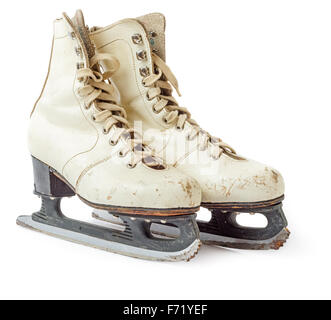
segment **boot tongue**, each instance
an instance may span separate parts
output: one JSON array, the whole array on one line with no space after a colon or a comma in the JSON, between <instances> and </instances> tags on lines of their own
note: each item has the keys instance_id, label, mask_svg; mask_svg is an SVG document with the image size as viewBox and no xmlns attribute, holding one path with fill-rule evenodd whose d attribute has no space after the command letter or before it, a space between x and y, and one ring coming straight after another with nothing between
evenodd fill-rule
<instances>
[{"instance_id":1,"label":"boot tongue","mask_svg":"<svg viewBox=\"0 0 331 320\"><path fill-rule=\"evenodd\" d=\"M147 33L150 43L151 50L156 54L163 60L165 61L166 56L165 49L165 34L166 20L164 15L160 13L153 13L149 14L136 18L144 27Z\"/></svg>"},{"instance_id":2,"label":"boot tongue","mask_svg":"<svg viewBox=\"0 0 331 320\"><path fill-rule=\"evenodd\" d=\"M82 12L81 10L77 10L75 15L72 19L72 21L74 25L79 33L83 41L87 51L89 59L91 59L95 54L95 49L90 39L89 34L89 30L85 23L84 17Z\"/></svg>"}]
</instances>

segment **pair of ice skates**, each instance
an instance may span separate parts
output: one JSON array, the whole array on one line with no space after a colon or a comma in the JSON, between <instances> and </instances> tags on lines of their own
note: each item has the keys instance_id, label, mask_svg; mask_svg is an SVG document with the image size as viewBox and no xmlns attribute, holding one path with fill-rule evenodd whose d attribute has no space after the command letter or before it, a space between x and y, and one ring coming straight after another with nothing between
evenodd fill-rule
<instances>
[{"instance_id":1,"label":"pair of ice skates","mask_svg":"<svg viewBox=\"0 0 331 320\"><path fill-rule=\"evenodd\" d=\"M200 246L200 242L235 248L254 249L278 249L288 238L287 222L282 210L284 184L281 175L272 168L237 155L230 146L201 129L185 108L180 107L172 95L173 87L179 93L177 80L165 62L165 20L162 14L151 14L135 19L126 19L105 28L87 28L81 10L71 19L65 14L54 22L54 33L51 58L47 78L40 96L31 114L29 133L29 147L33 161L35 192L42 200L41 210L30 216L20 216L17 220L18 224L61 238L122 254L146 259L175 261L188 260L195 256ZM60 208L61 198L76 195L95 210L92 216L111 223L106 227L71 219L63 215ZM267 217L268 225L264 228L251 228L240 226L235 219L240 212L259 213ZM210 222L196 221L196 213L201 205L213 212ZM135 129L137 123L141 124L139 130Z\"/></svg>"}]
</instances>

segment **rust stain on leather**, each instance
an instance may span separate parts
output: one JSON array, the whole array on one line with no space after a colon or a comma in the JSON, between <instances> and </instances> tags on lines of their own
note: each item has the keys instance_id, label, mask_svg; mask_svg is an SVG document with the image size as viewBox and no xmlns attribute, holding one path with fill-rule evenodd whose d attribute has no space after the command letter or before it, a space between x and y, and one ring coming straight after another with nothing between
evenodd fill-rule
<instances>
[{"instance_id":1,"label":"rust stain on leather","mask_svg":"<svg viewBox=\"0 0 331 320\"><path fill-rule=\"evenodd\" d=\"M185 181L187 182L185 183L181 181L177 182L180 184L184 192L186 192L191 199L193 195L192 190L192 186L189 181Z\"/></svg>"}]
</instances>

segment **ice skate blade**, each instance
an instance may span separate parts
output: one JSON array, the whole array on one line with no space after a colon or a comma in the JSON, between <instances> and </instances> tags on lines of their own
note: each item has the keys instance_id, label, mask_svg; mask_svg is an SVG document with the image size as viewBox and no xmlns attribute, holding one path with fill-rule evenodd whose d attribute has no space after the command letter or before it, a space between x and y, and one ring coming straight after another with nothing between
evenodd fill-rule
<instances>
[{"instance_id":1,"label":"ice skate blade","mask_svg":"<svg viewBox=\"0 0 331 320\"><path fill-rule=\"evenodd\" d=\"M114 253L136 258L155 261L168 261L172 262L177 261L188 261L195 257L201 245L200 239L196 239L192 244L182 251L172 252L164 252L144 249L115 242L105 240L79 233L63 229L34 221L31 216L19 216L16 221L18 225L49 235L65 240L91 247Z\"/></svg>"},{"instance_id":2,"label":"ice skate blade","mask_svg":"<svg viewBox=\"0 0 331 320\"><path fill-rule=\"evenodd\" d=\"M200 232L200 239L202 244L209 245L214 245L236 249L255 250L271 250L269 249L277 250L281 248L285 243L290 236L290 232L287 228L283 228L278 234L273 237L269 239L263 240L256 240L240 239L222 236L203 232ZM92 214L93 217L99 220L111 223L116 225L123 226L123 223L121 219L103 210L95 210ZM175 236L176 228L166 225L159 224L155 224L151 229L152 233L169 238L174 238Z\"/></svg>"},{"instance_id":3,"label":"ice skate blade","mask_svg":"<svg viewBox=\"0 0 331 320\"><path fill-rule=\"evenodd\" d=\"M211 245L217 245L230 248L256 250L267 250L272 249L277 250L284 245L290 234L287 228L288 223L282 208L282 203L273 204L271 205L267 202L268 205L254 208L253 204L242 206L237 205L224 210L216 206L213 208L208 208L212 214L210 221L206 222L197 220L200 231L202 242ZM237 220L238 214L242 213L261 214L267 219L267 225L264 227L250 227L241 225Z\"/></svg>"},{"instance_id":4,"label":"ice skate blade","mask_svg":"<svg viewBox=\"0 0 331 320\"><path fill-rule=\"evenodd\" d=\"M275 250L279 250L286 242L290 235L290 231L286 228L285 228L272 238L265 240L244 240L233 238L215 235L206 233L200 233L200 238L203 244L210 245L215 245L230 248L236 249L253 250L269 250L271 249Z\"/></svg>"},{"instance_id":5,"label":"ice skate blade","mask_svg":"<svg viewBox=\"0 0 331 320\"><path fill-rule=\"evenodd\" d=\"M213 245L235 249L252 250L279 250L286 242L290 235L290 232L286 227L273 237L269 239L263 240L258 240L240 239L200 232L200 239L203 245ZM150 230L155 234L162 235L171 238L174 234L175 228L165 225L156 225Z\"/></svg>"},{"instance_id":6,"label":"ice skate blade","mask_svg":"<svg viewBox=\"0 0 331 320\"><path fill-rule=\"evenodd\" d=\"M290 231L286 228L285 228L272 238L264 240L257 240L239 239L227 237L200 232L200 239L203 245L212 245L230 248L234 249L251 250L279 250L286 242L290 235ZM155 225L151 230L153 234L170 238L174 237L175 228L170 226L164 225ZM118 224L120 223L112 222L111 223Z\"/></svg>"},{"instance_id":7,"label":"ice skate blade","mask_svg":"<svg viewBox=\"0 0 331 320\"><path fill-rule=\"evenodd\" d=\"M278 234L271 239L263 240L245 240L221 236L205 233L200 233L200 239L203 245L213 245L225 247L234 249L253 250L279 250L285 243L289 237L290 232L286 227ZM154 234L165 237L170 238L174 237L175 228L170 226L164 225L155 225L151 230ZM113 222L110 223L119 224Z\"/></svg>"}]
</instances>

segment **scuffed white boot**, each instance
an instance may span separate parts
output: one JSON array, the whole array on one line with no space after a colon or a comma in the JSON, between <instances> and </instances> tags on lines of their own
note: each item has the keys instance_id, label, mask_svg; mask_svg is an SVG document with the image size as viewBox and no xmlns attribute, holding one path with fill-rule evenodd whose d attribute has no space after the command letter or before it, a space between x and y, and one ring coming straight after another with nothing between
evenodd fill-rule
<instances>
[{"instance_id":1,"label":"scuffed white boot","mask_svg":"<svg viewBox=\"0 0 331 320\"><path fill-rule=\"evenodd\" d=\"M130 123L142 122L144 138L150 141L154 150L170 164L198 181L202 189L202 206L212 211L212 219L207 223L199 222L201 239L206 243L238 248L261 249L278 249L288 238L287 222L282 210L282 203L284 196L284 182L279 172L263 164L238 156L234 150L220 139L212 136L197 124L186 109L179 106L172 94L173 87L179 93L177 80L165 62L165 19L162 14L154 13L135 19L122 20L107 27L91 29L91 38L98 52L111 54L119 59L120 67L117 73L113 75L112 80L120 92L122 104L126 107ZM239 225L236 220L236 215L241 212L258 213L264 215L268 221L266 228L247 228ZM107 213L97 212L95 216L106 219ZM106 60L103 64L104 70L110 70L111 66Z\"/></svg>"},{"instance_id":2,"label":"scuffed white boot","mask_svg":"<svg viewBox=\"0 0 331 320\"><path fill-rule=\"evenodd\" d=\"M76 15L72 20L65 14L54 22L54 36L49 70L44 87L31 115L28 142L33 161L35 184L35 193L42 197L42 209L31 216L22 216L17 219L18 224L49 234L83 244L139 258L174 261L181 260L188 260L196 254L200 245L198 228L195 219L195 213L199 208L201 200L201 191L197 182L180 171L164 164L142 140L140 135L128 124L125 109L117 103L118 98L115 89L108 79L115 73L120 66L118 59L109 53L96 53L90 41L81 11L77 11ZM76 195L91 207L105 210L120 217L124 223L123 230L114 230L67 218L61 213L60 204L61 198ZM172 224L181 233L175 237L164 239L151 234L150 227L155 224ZM106 73L102 73L99 64L102 60L110 67Z\"/></svg>"}]
</instances>

